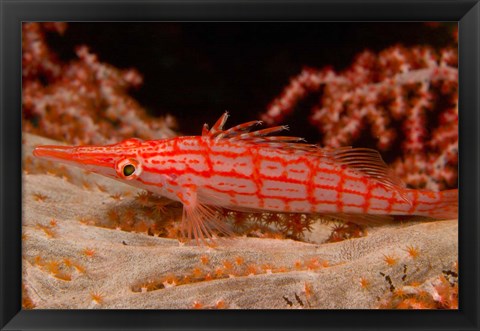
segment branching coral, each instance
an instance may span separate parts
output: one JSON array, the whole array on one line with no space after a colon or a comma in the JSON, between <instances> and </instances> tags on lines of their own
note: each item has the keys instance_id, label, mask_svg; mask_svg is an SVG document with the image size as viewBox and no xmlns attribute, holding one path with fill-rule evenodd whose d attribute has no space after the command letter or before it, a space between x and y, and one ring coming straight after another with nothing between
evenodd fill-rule
<instances>
[{"instance_id":1,"label":"branching coral","mask_svg":"<svg viewBox=\"0 0 480 331\"><path fill-rule=\"evenodd\" d=\"M142 76L134 69L121 70L99 61L96 55L91 53L86 46L78 47L76 51L78 59L64 64L49 47L46 40L46 33L52 31L63 33L67 26L63 23L24 23L22 27L23 37L22 41L23 61L22 83L23 87L22 101L24 130L74 144L102 144L114 142L133 136L144 139L158 139L173 136L171 128L174 124L173 117L151 119L139 104L127 94L129 88L141 86Z\"/></svg>"},{"instance_id":2,"label":"branching coral","mask_svg":"<svg viewBox=\"0 0 480 331\"><path fill-rule=\"evenodd\" d=\"M310 121L323 135L324 146L337 147L350 145L357 141L368 127L378 149L385 151L393 149L400 140L403 153L391 164L397 173L410 185L417 188L441 189L456 186L457 172L458 128L458 84L457 51L452 48L437 51L429 47L410 47L395 46L376 54L366 51L358 55L350 67L338 73L329 68L317 69L306 68L297 76L292 78L279 97L275 99L261 118L269 124L281 123L285 117L295 110L296 105L311 94L320 93L321 97L319 103L311 111Z\"/></svg>"}]
</instances>

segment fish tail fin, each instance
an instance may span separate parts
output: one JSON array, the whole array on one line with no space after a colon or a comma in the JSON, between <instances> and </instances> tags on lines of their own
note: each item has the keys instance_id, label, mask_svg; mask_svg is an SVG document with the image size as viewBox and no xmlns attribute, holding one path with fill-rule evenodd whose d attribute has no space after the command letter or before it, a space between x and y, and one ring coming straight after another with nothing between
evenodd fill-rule
<instances>
[{"instance_id":1,"label":"fish tail fin","mask_svg":"<svg viewBox=\"0 0 480 331\"><path fill-rule=\"evenodd\" d=\"M436 192L426 191L427 192L420 191L420 194L424 194L431 198L432 194L434 198L432 202L419 202L417 209L420 215L429 217L437 219L458 219L458 189L452 189L448 190Z\"/></svg>"}]
</instances>

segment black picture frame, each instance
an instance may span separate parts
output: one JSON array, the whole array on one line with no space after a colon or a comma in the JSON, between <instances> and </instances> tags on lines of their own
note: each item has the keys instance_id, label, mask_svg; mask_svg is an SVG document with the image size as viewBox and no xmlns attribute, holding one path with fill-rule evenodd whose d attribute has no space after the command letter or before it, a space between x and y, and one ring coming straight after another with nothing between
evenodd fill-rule
<instances>
[{"instance_id":1,"label":"black picture frame","mask_svg":"<svg viewBox=\"0 0 480 331\"><path fill-rule=\"evenodd\" d=\"M47 329L278 329L445 329L478 330L480 326L479 309L479 215L480 124L479 117L480 37L480 4L474 0L392 1L249 1L245 0L151 1L45 1L1 0L0 4L1 18L1 109L0 113L1 135L0 163L1 231L1 272L0 323L2 330ZM21 310L21 303L21 60L21 21L459 21L459 84L459 103L459 175L459 225L460 309L453 311L374 311L370 310L304 311L253 310L249 311L139 310L67 310Z\"/></svg>"}]
</instances>

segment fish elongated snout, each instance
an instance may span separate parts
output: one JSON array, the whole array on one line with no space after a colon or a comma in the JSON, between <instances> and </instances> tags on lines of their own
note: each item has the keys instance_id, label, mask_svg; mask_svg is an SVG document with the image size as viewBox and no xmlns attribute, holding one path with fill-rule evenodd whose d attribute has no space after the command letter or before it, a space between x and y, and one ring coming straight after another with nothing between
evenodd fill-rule
<instances>
[{"instance_id":1,"label":"fish elongated snout","mask_svg":"<svg viewBox=\"0 0 480 331\"><path fill-rule=\"evenodd\" d=\"M33 153L34 156L39 158L68 164L83 168L93 172L102 173L106 171L105 168L109 168L113 169L117 161L128 157L124 153L99 146L73 146L51 145L41 145L34 148Z\"/></svg>"},{"instance_id":2,"label":"fish elongated snout","mask_svg":"<svg viewBox=\"0 0 480 331\"><path fill-rule=\"evenodd\" d=\"M70 146L48 145L42 145L36 147L33 151L33 156L45 159L56 160L73 161L76 157L76 148Z\"/></svg>"}]
</instances>

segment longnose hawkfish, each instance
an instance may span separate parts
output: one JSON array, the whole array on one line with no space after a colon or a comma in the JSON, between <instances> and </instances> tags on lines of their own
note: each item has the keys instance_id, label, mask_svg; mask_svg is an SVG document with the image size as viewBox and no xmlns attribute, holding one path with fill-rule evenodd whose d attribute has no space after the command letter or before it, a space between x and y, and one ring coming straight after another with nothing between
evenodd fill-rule
<instances>
[{"instance_id":1,"label":"longnose hawkfish","mask_svg":"<svg viewBox=\"0 0 480 331\"><path fill-rule=\"evenodd\" d=\"M378 152L372 149L344 147L335 149L325 148L306 143L302 138L297 137L268 135L289 128L281 126L255 130L260 121L247 122L228 129L223 129L229 113L224 113L211 129L205 123L201 136L185 136L167 139L144 141L133 138L116 144L101 146L63 146L47 145L35 147L33 154L38 157L71 164L181 202L183 206L181 228L185 237L204 241L217 233L229 234L229 229L219 211L223 209L251 212L310 213L331 216L352 222L367 224L391 220L394 215L414 215L438 219L457 218L458 190L436 191L409 189L391 173Z\"/></svg>"}]
</instances>

